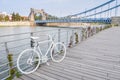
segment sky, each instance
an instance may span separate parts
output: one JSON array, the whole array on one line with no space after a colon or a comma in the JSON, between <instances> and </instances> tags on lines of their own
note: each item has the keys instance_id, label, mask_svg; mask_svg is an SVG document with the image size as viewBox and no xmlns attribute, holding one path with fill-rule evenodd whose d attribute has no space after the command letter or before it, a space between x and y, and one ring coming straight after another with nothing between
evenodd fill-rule
<instances>
[{"instance_id":1,"label":"sky","mask_svg":"<svg viewBox=\"0 0 120 80\"><path fill-rule=\"evenodd\" d=\"M84 11L85 9L89 9L99 5L107 1L110 1L108 0L0 0L0 12L5 12L9 13L9 14L13 12L17 12L21 14L19 15L28 16L30 12L30 8L40 9L44 9L45 11L46 12L53 15L58 16L60 17L69 15L78 13ZM117 1L120 2L120 0Z\"/></svg>"}]
</instances>

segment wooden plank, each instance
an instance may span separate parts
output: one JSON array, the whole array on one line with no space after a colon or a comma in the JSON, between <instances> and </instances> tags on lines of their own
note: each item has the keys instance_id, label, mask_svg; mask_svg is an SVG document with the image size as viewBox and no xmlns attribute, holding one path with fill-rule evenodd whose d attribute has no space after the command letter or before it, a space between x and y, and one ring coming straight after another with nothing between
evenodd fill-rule
<instances>
[{"instance_id":1,"label":"wooden plank","mask_svg":"<svg viewBox=\"0 0 120 80\"><path fill-rule=\"evenodd\" d=\"M66 80L75 79L76 80L80 80L81 76L77 76L76 74L76 76L73 74L68 73L63 70L65 69L59 69L51 67L44 66L46 67L42 68L41 69L52 74L56 74L53 76L57 76L55 75L62 77L60 78L64 78Z\"/></svg>"},{"instance_id":2,"label":"wooden plank","mask_svg":"<svg viewBox=\"0 0 120 80\"><path fill-rule=\"evenodd\" d=\"M117 77L112 77L108 76L107 72L105 73L94 70L88 69L90 68L86 68L76 65L72 65L69 63L70 64L65 63L63 66L63 63L58 65L56 64L52 64L51 67L55 69L55 68L59 68L60 67L66 69L72 70L78 72L91 75L92 76L96 76L104 79L108 79L111 78L113 80L119 80L120 78L118 74Z\"/></svg>"},{"instance_id":3,"label":"wooden plank","mask_svg":"<svg viewBox=\"0 0 120 80\"><path fill-rule=\"evenodd\" d=\"M120 59L119 58L108 58L108 57L100 56L98 55L97 57L96 55L90 55L90 54L86 54L86 53L85 54L83 53L82 54L75 51L75 52L73 50L72 53L75 53L75 54L69 54L69 55L67 55L68 57L72 57L72 58L80 58L83 59L84 58L84 59L90 59L91 60L99 61L99 62L107 63L107 64L118 65L119 66ZM76 52L76 53L75 52Z\"/></svg>"},{"instance_id":4,"label":"wooden plank","mask_svg":"<svg viewBox=\"0 0 120 80\"><path fill-rule=\"evenodd\" d=\"M52 73L54 72L47 70L49 69L44 70L40 69L36 71L39 73L44 74L53 78L60 80L69 80L64 77L57 75L59 74Z\"/></svg>"},{"instance_id":5,"label":"wooden plank","mask_svg":"<svg viewBox=\"0 0 120 80\"><path fill-rule=\"evenodd\" d=\"M97 66L99 65L96 61L96 63L92 61L86 61L86 62L78 59L74 59L69 57L70 58L66 57L68 59L70 59L68 60L74 63L75 63L75 62L84 64L92 66L101 68L112 72L119 73L119 71L117 70L115 70L104 67L106 65L102 66Z\"/></svg>"},{"instance_id":6,"label":"wooden plank","mask_svg":"<svg viewBox=\"0 0 120 80\"><path fill-rule=\"evenodd\" d=\"M86 75L86 74L79 73L79 74L72 73L68 71L65 70L69 70L72 71L70 70L74 71L71 69L69 69L70 65L69 67L65 67L64 65L64 67L60 66L58 67L54 65L50 67L45 66L46 69L49 70L53 71L56 70L54 71L58 72L62 71L64 73L62 74L66 76L66 72L68 75L75 76L76 74L76 79L79 75L79 79L86 78L88 79L86 80L90 79L89 80L96 80L96 78L94 79L94 77ZM69 79L75 79L70 77L70 76L67 76L71 78ZM78 73L78 71L75 72ZM99 80L100 80L100 77L99 79L97 78ZM57 74L58 73L56 73L56 74ZM104 80L105 79L103 79L103 80ZM102 80L102 79L101 79L101 80Z\"/></svg>"},{"instance_id":7,"label":"wooden plank","mask_svg":"<svg viewBox=\"0 0 120 80\"><path fill-rule=\"evenodd\" d=\"M87 55L95 57L104 58L111 59L112 60L119 61L119 57L111 56L113 55L109 56L110 55L106 56L108 55L99 54L102 52L98 52L94 53L90 51L85 51L78 49L71 49L73 50L69 50L68 52L73 53L75 53L76 56L76 54L83 55ZM67 54L70 55L72 54ZM81 57L80 55L79 57Z\"/></svg>"},{"instance_id":8,"label":"wooden plank","mask_svg":"<svg viewBox=\"0 0 120 80\"><path fill-rule=\"evenodd\" d=\"M22 77L19 77L23 80L36 80L34 79L33 78L28 76L29 75L22 75Z\"/></svg>"},{"instance_id":9,"label":"wooden plank","mask_svg":"<svg viewBox=\"0 0 120 80\"><path fill-rule=\"evenodd\" d=\"M107 76L108 73L109 77L118 78L120 79L120 75L119 77L120 73L120 72L116 72L112 70L105 69L100 67L93 66L82 63L75 62L68 60L64 60L64 62L65 64L73 66L73 67L76 66L80 67L81 68L89 69L90 70L99 72ZM62 63L63 64L58 64L60 65L64 64ZM71 64L72 64L73 65L71 65Z\"/></svg>"},{"instance_id":10,"label":"wooden plank","mask_svg":"<svg viewBox=\"0 0 120 80\"><path fill-rule=\"evenodd\" d=\"M48 80L58 80L56 79L43 74L36 72L33 73L33 74L40 77L45 79Z\"/></svg>"},{"instance_id":11,"label":"wooden plank","mask_svg":"<svg viewBox=\"0 0 120 80\"><path fill-rule=\"evenodd\" d=\"M15 77L13 80L23 80L23 79Z\"/></svg>"},{"instance_id":12,"label":"wooden plank","mask_svg":"<svg viewBox=\"0 0 120 80\"><path fill-rule=\"evenodd\" d=\"M27 75L30 77L31 77L36 80L47 80L43 78L41 78L41 77L36 75L32 73L32 74Z\"/></svg>"},{"instance_id":13,"label":"wooden plank","mask_svg":"<svg viewBox=\"0 0 120 80\"><path fill-rule=\"evenodd\" d=\"M87 70L78 66L78 67L77 66L67 65L67 64L64 64L64 65L59 65L59 66L56 66L56 65L52 65L53 68L58 68L59 69L60 66L61 68L67 69L67 70L70 70L84 74L84 75L81 75L86 77L88 77L86 74L91 75L90 79L92 76L96 76L102 79L102 78L104 79L103 76L101 76L102 74L101 75L99 74L99 75L97 75L98 73L97 72L95 73L95 72L88 70L86 71ZM86 76L85 75L86 75ZM93 79L94 79L94 78Z\"/></svg>"}]
</instances>

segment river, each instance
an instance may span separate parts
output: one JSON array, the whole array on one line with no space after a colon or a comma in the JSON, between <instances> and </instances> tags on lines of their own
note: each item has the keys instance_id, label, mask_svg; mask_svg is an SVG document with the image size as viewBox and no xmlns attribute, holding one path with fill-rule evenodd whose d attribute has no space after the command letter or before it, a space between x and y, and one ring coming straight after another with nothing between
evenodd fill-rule
<instances>
[{"instance_id":1,"label":"river","mask_svg":"<svg viewBox=\"0 0 120 80\"><path fill-rule=\"evenodd\" d=\"M55 29L55 27L51 27L41 26L29 27L31 26L17 26L15 27L0 27L0 35L6 35L11 34L22 33L27 32L38 31L51 29Z\"/></svg>"}]
</instances>

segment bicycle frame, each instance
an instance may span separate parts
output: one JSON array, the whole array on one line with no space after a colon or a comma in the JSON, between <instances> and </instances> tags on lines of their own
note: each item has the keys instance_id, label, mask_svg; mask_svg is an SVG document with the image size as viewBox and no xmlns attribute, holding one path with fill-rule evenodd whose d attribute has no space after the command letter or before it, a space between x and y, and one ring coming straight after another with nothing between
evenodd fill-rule
<instances>
[{"instance_id":1,"label":"bicycle frame","mask_svg":"<svg viewBox=\"0 0 120 80\"><path fill-rule=\"evenodd\" d=\"M52 37L50 35L46 35L50 38L50 40L40 41L42 42L35 41L36 44L33 49L36 50L38 50L41 56L44 56L44 57L48 55L48 53L54 44L55 44L53 40L52 41ZM48 49L45 54L46 55L43 55L43 54L39 45L43 43L46 43L49 42L51 43L49 47L48 48Z\"/></svg>"}]
</instances>

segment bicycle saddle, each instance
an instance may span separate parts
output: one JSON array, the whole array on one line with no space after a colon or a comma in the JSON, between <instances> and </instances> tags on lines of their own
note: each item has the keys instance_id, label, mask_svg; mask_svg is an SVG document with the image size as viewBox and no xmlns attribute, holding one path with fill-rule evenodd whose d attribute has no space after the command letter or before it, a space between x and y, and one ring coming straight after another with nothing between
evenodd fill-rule
<instances>
[{"instance_id":1,"label":"bicycle saddle","mask_svg":"<svg viewBox=\"0 0 120 80\"><path fill-rule=\"evenodd\" d=\"M38 37L31 37L31 39L32 39L36 40L40 38Z\"/></svg>"}]
</instances>

